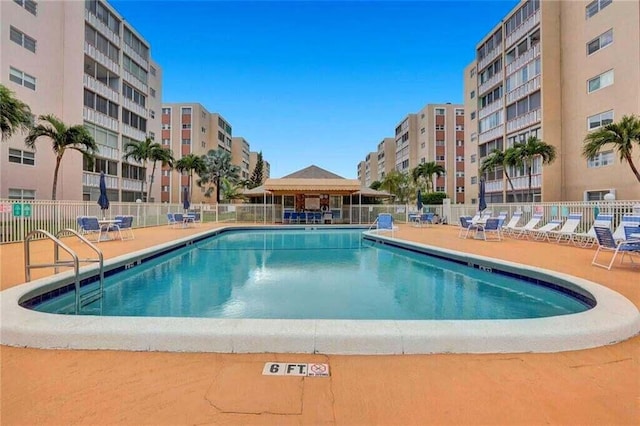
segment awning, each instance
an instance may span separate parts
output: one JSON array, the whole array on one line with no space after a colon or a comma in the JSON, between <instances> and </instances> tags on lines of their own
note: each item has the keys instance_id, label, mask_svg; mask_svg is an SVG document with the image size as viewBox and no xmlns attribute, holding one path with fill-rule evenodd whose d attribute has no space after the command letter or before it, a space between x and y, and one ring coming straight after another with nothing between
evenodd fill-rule
<instances>
[{"instance_id":1,"label":"awning","mask_svg":"<svg viewBox=\"0 0 640 426\"><path fill-rule=\"evenodd\" d=\"M361 190L361 185L359 180L351 179L315 179L301 178L297 179L288 178L286 179L267 179L264 184L264 189L268 191L281 193L286 192L293 192L340 193L344 193L348 194L357 192Z\"/></svg>"}]
</instances>

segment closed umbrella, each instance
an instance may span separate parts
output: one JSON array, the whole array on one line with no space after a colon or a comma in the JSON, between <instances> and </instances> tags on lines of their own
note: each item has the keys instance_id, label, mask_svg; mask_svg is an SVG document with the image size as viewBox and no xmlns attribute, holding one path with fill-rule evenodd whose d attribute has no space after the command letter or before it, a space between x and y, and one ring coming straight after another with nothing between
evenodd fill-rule
<instances>
[{"instance_id":1,"label":"closed umbrella","mask_svg":"<svg viewBox=\"0 0 640 426\"><path fill-rule=\"evenodd\" d=\"M183 205L185 212L189 210L190 206L189 195L189 191L188 187L184 187L183 190Z\"/></svg>"},{"instance_id":2,"label":"closed umbrella","mask_svg":"<svg viewBox=\"0 0 640 426\"><path fill-rule=\"evenodd\" d=\"M106 184L104 172L101 171L99 184L100 194L97 202L101 209L103 213L103 220L105 217L105 212L109 207L109 202L107 194Z\"/></svg>"},{"instance_id":3,"label":"closed umbrella","mask_svg":"<svg viewBox=\"0 0 640 426\"><path fill-rule=\"evenodd\" d=\"M480 179L479 184L479 195L478 208L479 212L481 212L487 208L485 192L485 183L484 179Z\"/></svg>"},{"instance_id":4,"label":"closed umbrella","mask_svg":"<svg viewBox=\"0 0 640 426\"><path fill-rule=\"evenodd\" d=\"M422 197L421 194L421 190L418 190L417 193L417 208L419 212L421 212L423 207Z\"/></svg>"}]
</instances>

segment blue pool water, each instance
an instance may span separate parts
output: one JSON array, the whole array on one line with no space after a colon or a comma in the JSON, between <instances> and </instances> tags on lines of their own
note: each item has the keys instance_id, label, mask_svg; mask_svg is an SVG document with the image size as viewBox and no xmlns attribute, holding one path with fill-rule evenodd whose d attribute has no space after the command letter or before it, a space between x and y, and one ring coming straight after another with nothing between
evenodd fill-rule
<instances>
[{"instance_id":1,"label":"blue pool water","mask_svg":"<svg viewBox=\"0 0 640 426\"><path fill-rule=\"evenodd\" d=\"M580 312L590 308L579 300L565 293L526 281L467 267L456 263L401 249L373 243L362 238L362 230L245 230L225 232L111 276L105 280L104 297L82 308L82 314L113 316L137 316L286 319L374 319L397 320L453 319L509 319L546 317ZM73 313L74 292L72 291L37 305L34 309L45 312Z\"/></svg>"}]
</instances>

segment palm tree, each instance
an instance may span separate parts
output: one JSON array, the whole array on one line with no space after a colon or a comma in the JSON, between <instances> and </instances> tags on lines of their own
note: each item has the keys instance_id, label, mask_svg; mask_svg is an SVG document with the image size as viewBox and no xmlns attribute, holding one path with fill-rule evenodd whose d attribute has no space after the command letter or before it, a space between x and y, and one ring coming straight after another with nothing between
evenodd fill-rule
<instances>
[{"instance_id":1,"label":"palm tree","mask_svg":"<svg viewBox=\"0 0 640 426\"><path fill-rule=\"evenodd\" d=\"M528 196L533 202L532 193L532 172L534 160L538 157L542 157L542 164L550 164L556 159L556 152L555 147L546 143L534 136L530 136L526 143L517 143L511 148L507 150L506 157L506 162L511 165L523 166L528 176Z\"/></svg>"},{"instance_id":2,"label":"palm tree","mask_svg":"<svg viewBox=\"0 0 640 426\"><path fill-rule=\"evenodd\" d=\"M159 146L152 148L149 159L153 164L152 168L152 172L150 176L150 183L149 183L147 200L148 202L150 197L152 186L154 181L154 177L157 163L160 160L162 167L168 166L172 169L175 160L172 151L157 144L153 144Z\"/></svg>"},{"instance_id":3,"label":"palm tree","mask_svg":"<svg viewBox=\"0 0 640 426\"><path fill-rule=\"evenodd\" d=\"M231 157L230 153L221 149L216 150L210 150L203 158L206 167L204 173L200 175L200 179L197 184L202 187L210 183L212 183L216 189L216 202L220 204L222 192L221 181L226 179L235 185L239 180L240 167L231 164ZM210 197L213 188L208 188L204 196Z\"/></svg>"},{"instance_id":4,"label":"palm tree","mask_svg":"<svg viewBox=\"0 0 640 426\"><path fill-rule=\"evenodd\" d=\"M419 185L420 177L424 179L426 183L426 187L428 191L434 192L435 185L434 184L434 175L436 178L444 175L446 171L443 166L434 162L428 162L421 164L412 170L412 177L415 183Z\"/></svg>"},{"instance_id":5,"label":"palm tree","mask_svg":"<svg viewBox=\"0 0 640 426\"><path fill-rule=\"evenodd\" d=\"M609 124L587 135L584 141L583 156L589 159L593 158L599 153L601 149L608 145L613 145L617 151L621 162L627 161L638 182L640 182L640 173L632 160L632 150L635 144L640 149L640 119L634 115L628 116L624 115L619 122Z\"/></svg>"},{"instance_id":6,"label":"palm tree","mask_svg":"<svg viewBox=\"0 0 640 426\"><path fill-rule=\"evenodd\" d=\"M137 142L138 141L127 142L124 147L124 151L123 160L127 161L132 159L141 164L144 170L144 174L142 182L143 187L142 187L147 203L149 200L149 190L145 194L144 187L146 180L147 161L151 158L153 150L162 149L161 145L155 142L152 138L147 138L143 141Z\"/></svg>"},{"instance_id":7,"label":"palm tree","mask_svg":"<svg viewBox=\"0 0 640 426\"><path fill-rule=\"evenodd\" d=\"M407 203L415 191L411 183L411 179L407 173L402 173L396 170L393 170L386 175L381 183L381 187L396 197L396 201L403 203Z\"/></svg>"},{"instance_id":8,"label":"palm tree","mask_svg":"<svg viewBox=\"0 0 640 426\"><path fill-rule=\"evenodd\" d=\"M194 172L200 176L206 172L206 165L202 156L198 156L194 154L189 154L179 159L175 164L175 169L180 172L189 174L189 198L192 199L192 191L193 187L192 185Z\"/></svg>"},{"instance_id":9,"label":"palm tree","mask_svg":"<svg viewBox=\"0 0 640 426\"><path fill-rule=\"evenodd\" d=\"M0 121L1 141L8 140L12 135L18 131L26 132L32 127L32 116L29 106L13 96L13 92L3 85L0 84Z\"/></svg>"},{"instance_id":10,"label":"palm tree","mask_svg":"<svg viewBox=\"0 0 640 426\"><path fill-rule=\"evenodd\" d=\"M52 147L56 157L52 190L52 200L56 200L56 194L59 168L64 154L67 149L75 150L81 153L92 161L98 148L97 144L86 128L82 125L78 125L69 127L53 115L41 115L38 119L42 122L31 129L25 140L26 146L32 149L35 149L36 140L42 137L50 138L53 143Z\"/></svg>"},{"instance_id":11,"label":"palm tree","mask_svg":"<svg viewBox=\"0 0 640 426\"><path fill-rule=\"evenodd\" d=\"M510 166L507 163L507 157L504 152L498 149L494 149L488 156L484 158L479 171L483 174L494 171L497 167L502 167L506 178L510 186L515 198L516 198L515 188L507 170L507 166Z\"/></svg>"},{"instance_id":12,"label":"palm tree","mask_svg":"<svg viewBox=\"0 0 640 426\"><path fill-rule=\"evenodd\" d=\"M221 186L222 198L224 200L246 199L246 196L242 192L243 186L239 184L235 183L227 177L222 177L220 181Z\"/></svg>"}]
</instances>

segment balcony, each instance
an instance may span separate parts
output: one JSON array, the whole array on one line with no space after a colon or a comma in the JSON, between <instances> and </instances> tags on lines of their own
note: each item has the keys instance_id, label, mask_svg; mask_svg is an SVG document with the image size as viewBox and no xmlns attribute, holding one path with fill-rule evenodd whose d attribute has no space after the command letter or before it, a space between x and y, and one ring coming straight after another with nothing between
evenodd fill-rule
<instances>
[{"instance_id":1,"label":"balcony","mask_svg":"<svg viewBox=\"0 0 640 426\"><path fill-rule=\"evenodd\" d=\"M120 38L118 34L116 34L94 15L85 8L85 20L92 26L97 29L97 30L114 44L117 46L120 46Z\"/></svg>"},{"instance_id":2,"label":"balcony","mask_svg":"<svg viewBox=\"0 0 640 426\"><path fill-rule=\"evenodd\" d=\"M146 138L146 134L143 132L137 129L126 124L123 124L122 133L124 135L138 141L144 141Z\"/></svg>"},{"instance_id":3,"label":"balcony","mask_svg":"<svg viewBox=\"0 0 640 426\"><path fill-rule=\"evenodd\" d=\"M512 132L531 125L540 121L541 119L541 109L536 109L538 110L531 111L521 116L507 122L507 134Z\"/></svg>"},{"instance_id":4,"label":"balcony","mask_svg":"<svg viewBox=\"0 0 640 426\"><path fill-rule=\"evenodd\" d=\"M528 176L522 176L520 177L511 178L513 185L515 190L524 189L529 189L529 183ZM532 178L531 183L532 181L531 188L540 188L542 180L541 174L533 174L531 178Z\"/></svg>"},{"instance_id":5,"label":"balcony","mask_svg":"<svg viewBox=\"0 0 640 426\"><path fill-rule=\"evenodd\" d=\"M83 77L85 87L115 103L119 103L119 96L118 92L112 89L106 85L85 73Z\"/></svg>"},{"instance_id":6,"label":"balcony","mask_svg":"<svg viewBox=\"0 0 640 426\"><path fill-rule=\"evenodd\" d=\"M478 95L481 95L480 96L490 89L491 89L498 84L502 82L503 78L503 73L504 72L500 71L478 87Z\"/></svg>"},{"instance_id":7,"label":"balcony","mask_svg":"<svg viewBox=\"0 0 640 426\"><path fill-rule=\"evenodd\" d=\"M532 15L524 22L510 34L506 37L505 41L505 45L507 49L526 34L540 22L540 10Z\"/></svg>"},{"instance_id":8,"label":"balcony","mask_svg":"<svg viewBox=\"0 0 640 426\"><path fill-rule=\"evenodd\" d=\"M502 108L503 108L503 103L502 99L498 99L500 100L495 101L489 105L479 110L478 115L479 119L481 119L497 111Z\"/></svg>"},{"instance_id":9,"label":"balcony","mask_svg":"<svg viewBox=\"0 0 640 426\"><path fill-rule=\"evenodd\" d=\"M487 181L485 184L485 191L488 192L494 192L503 191L504 187L504 181L502 180L496 180L492 181Z\"/></svg>"},{"instance_id":10,"label":"balcony","mask_svg":"<svg viewBox=\"0 0 640 426\"><path fill-rule=\"evenodd\" d=\"M104 145L100 144L98 144L98 156L111 159L113 160L120 161L120 151L119 149Z\"/></svg>"},{"instance_id":11,"label":"balcony","mask_svg":"<svg viewBox=\"0 0 640 426\"><path fill-rule=\"evenodd\" d=\"M478 144L486 143L487 142L497 138L503 136L504 130L504 124L500 124L500 125L492 129L487 131L480 134L478 138Z\"/></svg>"},{"instance_id":12,"label":"balcony","mask_svg":"<svg viewBox=\"0 0 640 426\"><path fill-rule=\"evenodd\" d=\"M499 56L502 52L502 43L500 43L490 52L483 59L478 62L477 70L480 71Z\"/></svg>"},{"instance_id":13,"label":"balcony","mask_svg":"<svg viewBox=\"0 0 640 426\"><path fill-rule=\"evenodd\" d=\"M133 191L141 192L143 184L142 181L125 178L123 178L121 182L122 186L121 188L122 190Z\"/></svg>"},{"instance_id":14,"label":"balcony","mask_svg":"<svg viewBox=\"0 0 640 426\"><path fill-rule=\"evenodd\" d=\"M84 53L104 66L111 71L116 74L120 74L120 66L104 54L96 49L96 48L85 41L84 48Z\"/></svg>"},{"instance_id":15,"label":"balcony","mask_svg":"<svg viewBox=\"0 0 640 426\"><path fill-rule=\"evenodd\" d=\"M506 73L509 78L513 73L539 56L541 52L541 45L542 44L538 43L516 59L512 62L506 65Z\"/></svg>"},{"instance_id":16,"label":"balcony","mask_svg":"<svg viewBox=\"0 0 640 426\"><path fill-rule=\"evenodd\" d=\"M84 186L98 188L100 180L100 173L95 173L91 172L83 171L82 181ZM105 175L105 181L107 189L118 189L118 184L119 178L115 176Z\"/></svg>"},{"instance_id":17,"label":"balcony","mask_svg":"<svg viewBox=\"0 0 640 426\"><path fill-rule=\"evenodd\" d=\"M104 114L90 108L84 106L83 111L83 119L92 123L116 132L118 132L119 128L119 122L116 120Z\"/></svg>"},{"instance_id":18,"label":"balcony","mask_svg":"<svg viewBox=\"0 0 640 426\"><path fill-rule=\"evenodd\" d=\"M122 74L123 76L127 81L129 83L139 90L144 93L148 93L148 88L146 84L142 82L132 74L126 70L123 70Z\"/></svg>"},{"instance_id":19,"label":"balcony","mask_svg":"<svg viewBox=\"0 0 640 426\"><path fill-rule=\"evenodd\" d=\"M507 94L507 104L510 104L519 99L535 91L540 88L540 74L532 79L525 83L519 86Z\"/></svg>"},{"instance_id":20,"label":"balcony","mask_svg":"<svg viewBox=\"0 0 640 426\"><path fill-rule=\"evenodd\" d=\"M129 99L125 97L123 97L123 106L127 109L131 111L144 118L148 118L148 111L143 107L137 104Z\"/></svg>"},{"instance_id":21,"label":"balcony","mask_svg":"<svg viewBox=\"0 0 640 426\"><path fill-rule=\"evenodd\" d=\"M148 61L143 58L129 46L125 43L123 45L123 49L126 54L145 69L146 70L148 70L149 66Z\"/></svg>"}]
</instances>

